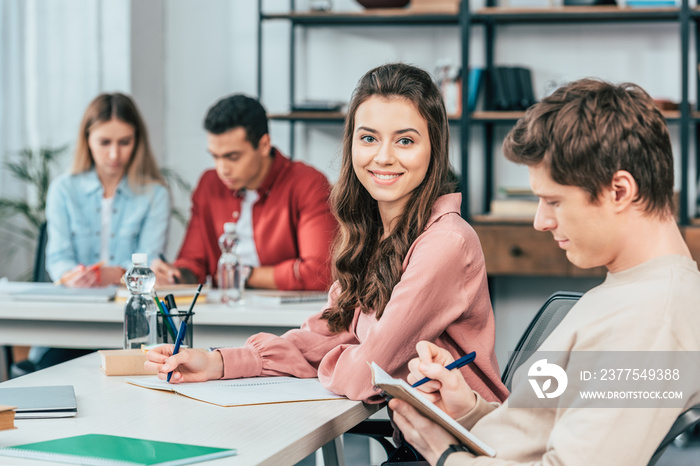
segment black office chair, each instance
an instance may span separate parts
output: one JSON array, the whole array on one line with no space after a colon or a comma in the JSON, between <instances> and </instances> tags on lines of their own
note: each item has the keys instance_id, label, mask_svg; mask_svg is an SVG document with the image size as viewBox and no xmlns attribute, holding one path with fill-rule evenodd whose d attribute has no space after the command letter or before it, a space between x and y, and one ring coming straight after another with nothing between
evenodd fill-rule
<instances>
[{"instance_id":1,"label":"black office chair","mask_svg":"<svg viewBox=\"0 0 700 466\"><path fill-rule=\"evenodd\" d=\"M90 353L94 350L52 348L42 357L40 361L33 362L28 360L13 362L12 347L6 347L5 349L10 378L14 378L38 370ZM47 225L45 221L40 227L37 237L37 242L33 273L33 282L50 282L52 281L45 267L47 235Z\"/></svg>"},{"instance_id":2,"label":"black office chair","mask_svg":"<svg viewBox=\"0 0 700 466\"><path fill-rule=\"evenodd\" d=\"M514 373L531 354L538 349L581 297L582 293L578 292L558 291L551 295L544 303L523 334L510 358L502 375L502 381L509 391L511 390Z\"/></svg>"},{"instance_id":3,"label":"black office chair","mask_svg":"<svg viewBox=\"0 0 700 466\"><path fill-rule=\"evenodd\" d=\"M39 229L37 236L37 242L35 256L34 267L32 277L32 282L51 282L50 278L45 268L45 253L47 238L47 226L46 222L43 222ZM8 373L7 375L11 377L15 374L17 374L17 367L14 360L12 346L4 346L4 350L5 362Z\"/></svg>"},{"instance_id":4,"label":"black office chair","mask_svg":"<svg viewBox=\"0 0 700 466\"><path fill-rule=\"evenodd\" d=\"M531 353L536 351L563 319L584 293L579 292L559 291L551 295L545 302L532 320L522 336L510 358L502 375L502 381L507 388L511 389L514 374ZM666 449L677 436L700 424L700 405L691 408L679 416L647 465L654 466ZM368 436L378 441L384 447L389 459L396 449L387 439L392 437L393 429L389 421L383 420L366 420L347 432ZM399 461L395 464L406 464L405 462ZM385 463L388 466L395 463Z\"/></svg>"},{"instance_id":5,"label":"black office chair","mask_svg":"<svg viewBox=\"0 0 700 466\"><path fill-rule=\"evenodd\" d=\"M650 460L647 466L654 466L662 456L667 448L678 436L694 429L698 425L700 425L700 405L695 405L680 415L674 423L670 430L659 446Z\"/></svg>"}]
</instances>

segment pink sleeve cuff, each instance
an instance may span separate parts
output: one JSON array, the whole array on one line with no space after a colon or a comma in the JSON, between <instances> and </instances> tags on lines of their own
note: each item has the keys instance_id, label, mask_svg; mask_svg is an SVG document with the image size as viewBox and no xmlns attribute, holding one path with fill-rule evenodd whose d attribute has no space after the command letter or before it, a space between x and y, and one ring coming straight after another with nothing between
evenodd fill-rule
<instances>
[{"instance_id":1,"label":"pink sleeve cuff","mask_svg":"<svg viewBox=\"0 0 700 466\"><path fill-rule=\"evenodd\" d=\"M262 373L262 358L255 349L246 346L235 348L221 348L217 349L221 354L224 366L223 379L227 379L260 376Z\"/></svg>"}]
</instances>

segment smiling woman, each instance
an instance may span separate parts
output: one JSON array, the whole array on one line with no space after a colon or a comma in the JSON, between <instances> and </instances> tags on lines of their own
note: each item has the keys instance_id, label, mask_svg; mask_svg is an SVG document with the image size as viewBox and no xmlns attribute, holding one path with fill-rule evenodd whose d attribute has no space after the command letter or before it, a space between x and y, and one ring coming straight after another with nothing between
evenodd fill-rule
<instances>
[{"instance_id":1,"label":"smiling woman","mask_svg":"<svg viewBox=\"0 0 700 466\"><path fill-rule=\"evenodd\" d=\"M191 382L217 378L289 375L299 377L318 377L327 389L350 398L376 403L382 401L379 391L373 386L368 362L374 361L394 377L404 378L410 373L406 363L414 356L415 343L424 338L447 350L455 359L476 350L476 361L460 371L484 398L493 401L505 399L508 390L502 385L494 353L494 321L487 287L484 260L475 231L459 216L461 195L453 193L448 156L448 121L440 92L426 71L404 64L389 64L369 71L360 79L350 104L345 128L341 175L331 194L331 208L340 225L332 257L335 281L330 290L328 304L299 328L280 336L264 333L253 335L242 348L220 348L207 354L189 349L172 356L173 346L161 346L148 352L147 368L157 370L162 379L173 370L172 383ZM210 144L210 151L216 158L232 151L220 151Z\"/></svg>"},{"instance_id":2,"label":"smiling woman","mask_svg":"<svg viewBox=\"0 0 700 466\"><path fill-rule=\"evenodd\" d=\"M387 237L391 231L391 225L401 214L412 193L422 182L427 172L430 161L431 149L426 120L421 115L418 109L411 101L397 96L388 98L373 96L359 107L355 116L357 128L353 136L352 160L355 173L364 187L377 202L383 226L383 237Z\"/></svg>"}]
</instances>

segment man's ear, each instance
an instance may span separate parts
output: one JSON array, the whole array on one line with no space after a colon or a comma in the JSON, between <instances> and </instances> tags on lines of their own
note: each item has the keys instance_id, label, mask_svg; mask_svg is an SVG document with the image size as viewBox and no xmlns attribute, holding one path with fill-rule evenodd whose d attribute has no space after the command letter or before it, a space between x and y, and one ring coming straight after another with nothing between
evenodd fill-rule
<instances>
[{"instance_id":1,"label":"man's ear","mask_svg":"<svg viewBox=\"0 0 700 466\"><path fill-rule=\"evenodd\" d=\"M638 186L636 181L632 175L626 170L618 170L613 176L609 192L611 200L617 211L622 211L632 205L638 194Z\"/></svg>"},{"instance_id":2,"label":"man's ear","mask_svg":"<svg viewBox=\"0 0 700 466\"><path fill-rule=\"evenodd\" d=\"M270 154L271 147L271 143L269 133L265 133L260 139L258 143L258 149L259 153L266 157Z\"/></svg>"}]
</instances>

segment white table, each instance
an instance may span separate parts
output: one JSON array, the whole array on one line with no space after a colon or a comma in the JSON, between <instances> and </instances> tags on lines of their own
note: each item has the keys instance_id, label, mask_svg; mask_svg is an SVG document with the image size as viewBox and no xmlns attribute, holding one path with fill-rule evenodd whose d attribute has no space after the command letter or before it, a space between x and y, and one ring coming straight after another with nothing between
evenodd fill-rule
<instances>
[{"instance_id":1,"label":"white table","mask_svg":"<svg viewBox=\"0 0 700 466\"><path fill-rule=\"evenodd\" d=\"M170 393L137 387L124 382L124 377L107 377L100 372L98 355L92 354L16 379L1 383L0 387L50 385L74 385L78 406L78 416L74 418L16 420L17 430L0 432L0 446L9 446L90 433L99 433L238 449L238 456L211 461L203 464L258 465L292 465L326 444L323 455L327 466L332 463L333 447L338 443L334 439L375 412L378 406L347 400L287 403L225 408L201 402ZM28 464L45 465L50 463L1 457L0 464Z\"/></svg>"},{"instance_id":2,"label":"white table","mask_svg":"<svg viewBox=\"0 0 700 466\"><path fill-rule=\"evenodd\" d=\"M119 348L123 346L123 326L124 304L112 302L98 303L75 303L64 302L50 303L12 300L9 296L0 294L0 345L32 345L74 348ZM313 302L302 304L266 305L250 302L241 307L231 308L221 304L203 303L195 305L194 326L194 345L200 347L225 346L241 346L250 335L260 332L280 334L292 328L297 328L311 315L320 311L325 302Z\"/></svg>"}]
</instances>

